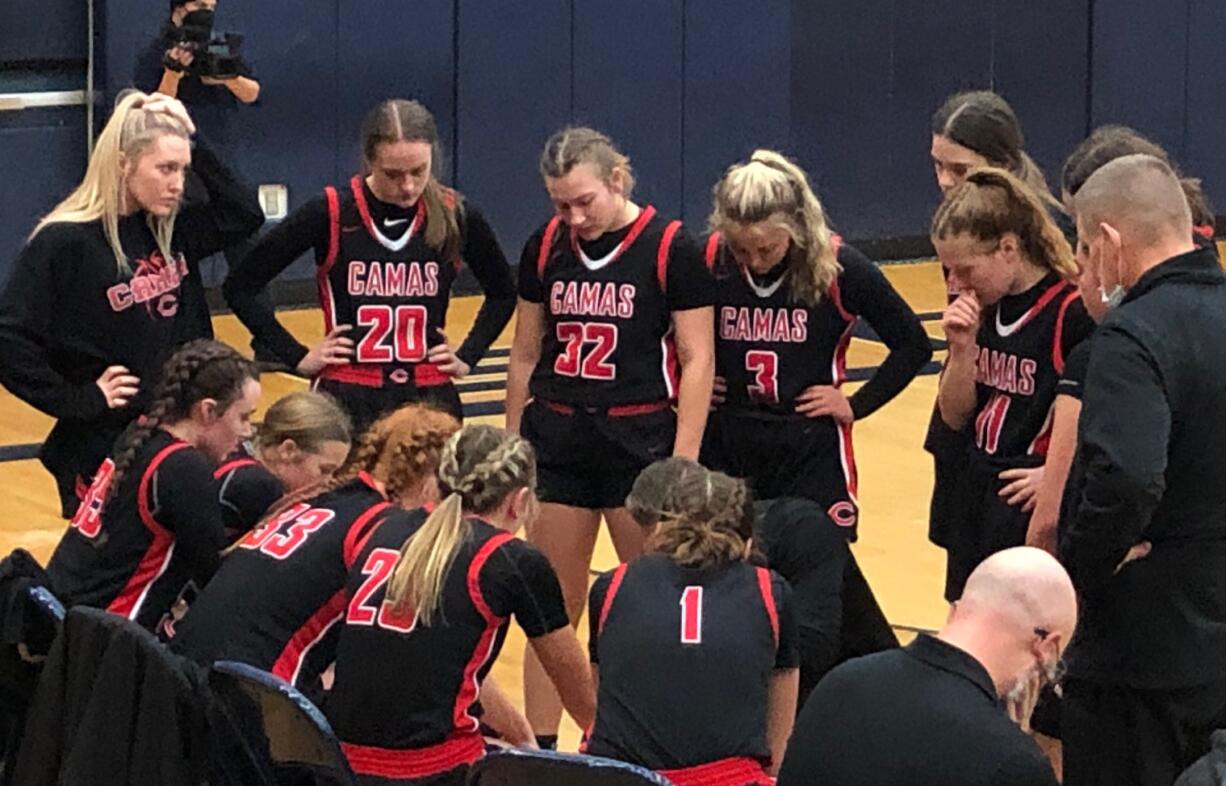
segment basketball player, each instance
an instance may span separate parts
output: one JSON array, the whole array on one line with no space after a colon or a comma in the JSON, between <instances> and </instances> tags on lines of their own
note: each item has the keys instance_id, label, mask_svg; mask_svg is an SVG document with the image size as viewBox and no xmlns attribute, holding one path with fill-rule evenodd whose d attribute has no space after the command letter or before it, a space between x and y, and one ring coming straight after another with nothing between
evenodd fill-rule
<instances>
[{"instance_id":1,"label":"basketball player","mask_svg":"<svg viewBox=\"0 0 1226 786\"><path fill-rule=\"evenodd\" d=\"M461 419L462 407L452 380L467 375L501 332L514 310L514 288L506 258L481 211L438 181L436 173L441 164L435 118L416 101L393 99L380 103L364 119L361 135L365 175L355 177L344 187L327 187L323 196L310 200L260 239L242 263L227 276L225 297L252 334L300 374L316 379L316 388L334 395L350 413L359 434L381 414L409 401L429 401ZM311 349L302 345L278 322L271 308L257 297L278 274L307 251L313 251L326 337ZM462 263L468 264L484 291L484 301L464 345L454 352L444 333L451 288Z\"/></svg>"},{"instance_id":2,"label":"basketball player","mask_svg":"<svg viewBox=\"0 0 1226 786\"><path fill-rule=\"evenodd\" d=\"M232 540L249 531L281 497L319 483L330 476L345 460L350 449L350 426L348 418L332 398L324 394L301 390L281 398L267 409L251 443L251 452L244 444L213 473L218 485L218 497L228 539Z\"/></svg>"},{"instance_id":3,"label":"basketball player","mask_svg":"<svg viewBox=\"0 0 1226 786\"><path fill-rule=\"evenodd\" d=\"M1073 282L1077 269L1073 254L1039 198L1024 183L1001 169L973 170L965 182L950 191L932 221L932 240L960 296L947 310L943 322L951 350L940 382L938 401L943 422L955 431L970 427L967 474L960 486L959 519L949 532L945 599L956 601L971 570L992 553L1024 542L1050 439L1056 386L1068 355L1094 328Z\"/></svg>"},{"instance_id":4,"label":"basketball player","mask_svg":"<svg viewBox=\"0 0 1226 786\"><path fill-rule=\"evenodd\" d=\"M202 587L215 572L224 536L212 478L213 467L251 433L250 417L259 400L260 388L254 366L229 347L206 339L187 344L168 360L146 415L119 441L115 454L98 468L95 479L47 566L55 592L66 606L81 605L107 609L152 630L171 609L180 592L190 581Z\"/></svg>"},{"instance_id":5,"label":"basketball player","mask_svg":"<svg viewBox=\"0 0 1226 786\"><path fill-rule=\"evenodd\" d=\"M383 518L406 514L396 506L415 508L434 499L434 476L443 444L460 426L453 417L424 405L407 405L381 418L364 436L345 465L328 482L287 498L230 550L213 582L197 598L179 625L163 633L172 638L171 649L207 665L222 659L236 660L268 671L292 684L313 691L322 672L334 659L339 622L345 613L345 580L370 529Z\"/></svg>"},{"instance_id":6,"label":"basketball player","mask_svg":"<svg viewBox=\"0 0 1226 786\"><path fill-rule=\"evenodd\" d=\"M573 624L582 616L591 560L602 512L620 559L630 559L642 550L642 532L622 506L635 477L648 463L671 454L697 458L710 400L713 369L712 285L698 248L680 229L680 222L666 220L651 206L641 206L630 200L634 181L629 161L606 136L589 128L566 128L546 143L540 168L557 213L525 246L519 269L519 307L507 381L507 427L529 439L537 453L542 512L527 536L549 558L559 577ZM530 650L525 663L526 714L546 747L554 742L561 709L547 677Z\"/></svg>"},{"instance_id":7,"label":"basketball player","mask_svg":"<svg viewBox=\"0 0 1226 786\"><path fill-rule=\"evenodd\" d=\"M479 695L485 699L484 682L505 638L513 614L577 722L586 729L594 717L595 696L588 667L567 615L558 581L547 559L537 549L512 535L536 514L534 455L528 442L499 428L470 425L452 437L442 455L438 481L443 500L430 514L423 510L383 522L371 536L349 575L347 612L338 652L335 683L328 704L329 716L351 765L362 784L463 784L468 766L484 754L485 747L473 709Z\"/></svg>"},{"instance_id":8,"label":"basketball player","mask_svg":"<svg viewBox=\"0 0 1226 786\"><path fill-rule=\"evenodd\" d=\"M590 653L598 685L597 714L586 749L591 754L620 759L657 770L677 786L771 784L796 714L798 667L792 593L785 580L770 570L747 563L752 520L744 482L691 464L671 489L664 513L649 536L646 554L595 579L589 599Z\"/></svg>"}]
</instances>

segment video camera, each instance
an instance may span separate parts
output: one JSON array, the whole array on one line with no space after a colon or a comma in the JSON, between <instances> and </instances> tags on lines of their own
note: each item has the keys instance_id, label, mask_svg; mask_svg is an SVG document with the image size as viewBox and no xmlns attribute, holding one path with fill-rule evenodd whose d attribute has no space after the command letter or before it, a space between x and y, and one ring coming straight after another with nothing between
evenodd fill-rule
<instances>
[{"instance_id":1,"label":"video camera","mask_svg":"<svg viewBox=\"0 0 1226 786\"><path fill-rule=\"evenodd\" d=\"M171 43L171 47L179 47L193 54L192 64L185 69L170 57L165 57L165 65L175 70L182 70L191 75L202 77L227 78L245 75L248 69L241 55L243 35L230 32L217 34L213 32L211 13L198 16L199 12L193 12L185 17L182 26L175 29L176 34Z\"/></svg>"}]
</instances>

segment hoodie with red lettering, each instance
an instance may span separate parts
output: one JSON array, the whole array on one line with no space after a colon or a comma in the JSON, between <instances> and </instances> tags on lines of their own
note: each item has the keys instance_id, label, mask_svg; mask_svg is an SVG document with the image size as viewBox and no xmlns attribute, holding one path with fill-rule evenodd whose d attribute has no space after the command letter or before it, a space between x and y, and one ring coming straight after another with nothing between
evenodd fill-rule
<instances>
[{"instance_id":1,"label":"hoodie with red lettering","mask_svg":"<svg viewBox=\"0 0 1226 786\"><path fill-rule=\"evenodd\" d=\"M253 193L197 138L191 166L207 189L209 201L185 206L178 213L170 246L173 260L163 259L144 210L122 217L118 228L129 270L120 270L100 221L49 224L31 238L20 253L0 294L0 383L19 398L57 420L39 455L58 482L65 515L75 512L77 490L84 487L123 429L143 410L163 362L178 345L199 336L200 324L208 325L199 262L259 230L264 218ZM125 407L111 411L96 381L108 366L124 366L141 379L140 394Z\"/></svg>"}]
</instances>

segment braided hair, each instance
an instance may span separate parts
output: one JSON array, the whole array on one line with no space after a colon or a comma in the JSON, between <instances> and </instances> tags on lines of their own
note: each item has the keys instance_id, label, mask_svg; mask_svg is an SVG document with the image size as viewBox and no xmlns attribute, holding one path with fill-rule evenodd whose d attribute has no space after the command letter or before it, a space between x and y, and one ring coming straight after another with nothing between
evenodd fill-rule
<instances>
[{"instance_id":1,"label":"braided hair","mask_svg":"<svg viewBox=\"0 0 1226 786\"><path fill-rule=\"evenodd\" d=\"M438 472L439 482L444 498L413 536L405 542L388 584L386 599L397 612L415 611L419 624L430 625L440 610L442 587L457 553L469 536L470 526L464 514L483 515L495 510L509 495L523 488L534 489L536 478L535 454L528 442L511 432L485 425L470 425L453 435L443 450Z\"/></svg>"},{"instance_id":2,"label":"braided hair","mask_svg":"<svg viewBox=\"0 0 1226 786\"><path fill-rule=\"evenodd\" d=\"M216 400L222 412L240 397L244 385L250 380L258 380L258 372L254 364L227 345L211 340L201 339L183 345L165 364L151 404L146 412L134 427L128 431L114 457L115 470L108 489L107 498L117 489L142 448L159 428L188 418L194 404L206 399Z\"/></svg>"}]
</instances>

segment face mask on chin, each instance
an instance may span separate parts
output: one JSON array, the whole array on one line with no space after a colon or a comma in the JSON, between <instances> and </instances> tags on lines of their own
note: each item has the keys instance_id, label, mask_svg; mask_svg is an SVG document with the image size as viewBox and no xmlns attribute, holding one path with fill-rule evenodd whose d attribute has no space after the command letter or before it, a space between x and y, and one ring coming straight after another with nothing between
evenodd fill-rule
<instances>
[{"instance_id":1,"label":"face mask on chin","mask_svg":"<svg viewBox=\"0 0 1226 786\"><path fill-rule=\"evenodd\" d=\"M1119 307L1122 303L1127 293L1121 282L1119 283L1121 276L1117 275L1117 283L1109 290L1104 290L1100 283L1099 290L1101 303L1111 309ZM1099 256L1098 273L1101 282L1103 267L1101 259L1101 250Z\"/></svg>"}]
</instances>

